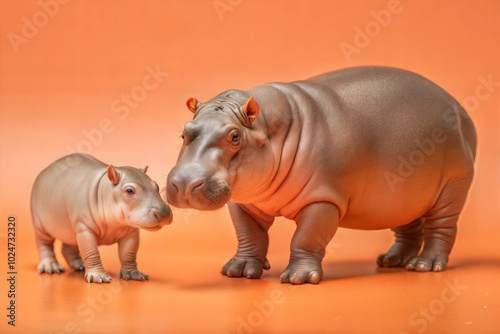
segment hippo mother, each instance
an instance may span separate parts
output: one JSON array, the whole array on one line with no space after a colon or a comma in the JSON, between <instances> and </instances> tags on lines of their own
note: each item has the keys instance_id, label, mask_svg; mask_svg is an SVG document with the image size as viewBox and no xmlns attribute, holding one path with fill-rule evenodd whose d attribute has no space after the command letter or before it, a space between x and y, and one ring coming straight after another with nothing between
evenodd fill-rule
<instances>
[{"instance_id":1,"label":"hippo mother","mask_svg":"<svg viewBox=\"0 0 500 334\"><path fill-rule=\"evenodd\" d=\"M378 256L378 265L385 267L405 266L412 271L444 271L456 236L457 222L473 178L476 136L472 121L457 101L437 85L418 75L404 70L381 67L362 67L336 71L302 81L261 85L247 91L229 90L204 103L191 96L185 104L195 117L185 125L182 135L183 143L177 163L167 177L167 196L169 203L177 207L210 210L218 209L227 203L238 238L237 254L221 269L223 274L233 277L259 278L270 266L266 258L269 240L267 232L275 217L283 216L296 222L297 227L292 239L289 264L281 276L281 281L295 284L319 282L323 275L321 263L327 245L339 227L368 230L390 228L395 232L395 242L387 253Z\"/></svg>"}]
</instances>

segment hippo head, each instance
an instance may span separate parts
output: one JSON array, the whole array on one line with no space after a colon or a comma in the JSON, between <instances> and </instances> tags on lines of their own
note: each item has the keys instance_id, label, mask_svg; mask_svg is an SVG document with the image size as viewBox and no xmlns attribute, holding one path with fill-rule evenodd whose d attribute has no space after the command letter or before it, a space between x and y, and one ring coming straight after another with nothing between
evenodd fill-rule
<instances>
[{"instance_id":1,"label":"hippo head","mask_svg":"<svg viewBox=\"0 0 500 334\"><path fill-rule=\"evenodd\" d=\"M112 205L116 216L120 217L120 221L133 227L140 228L150 231L156 231L172 222L172 214L170 208L162 199L159 193L159 187L150 177L146 175L147 166L143 169L138 169L131 167L116 167L109 165L107 169L107 177L111 183L113 200Z\"/></svg>"},{"instance_id":2,"label":"hippo head","mask_svg":"<svg viewBox=\"0 0 500 334\"><path fill-rule=\"evenodd\" d=\"M174 206L182 208L192 208L200 210L215 210L224 206L231 198L238 170L248 147L258 145L263 145L263 137L256 144L256 137L252 125L259 115L259 106L253 97L246 97L234 91L230 93L224 93L205 103L201 103L194 97L189 97L186 103L188 108L194 115L193 120L185 124L181 137L183 142L176 166L170 172L167 179L167 201Z\"/></svg>"}]
</instances>

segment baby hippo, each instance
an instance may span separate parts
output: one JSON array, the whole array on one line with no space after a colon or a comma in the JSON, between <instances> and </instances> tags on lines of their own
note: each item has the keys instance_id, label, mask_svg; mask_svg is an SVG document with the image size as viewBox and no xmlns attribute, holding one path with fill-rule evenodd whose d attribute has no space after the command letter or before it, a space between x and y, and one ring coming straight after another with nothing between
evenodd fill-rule
<instances>
[{"instance_id":1,"label":"baby hippo","mask_svg":"<svg viewBox=\"0 0 500 334\"><path fill-rule=\"evenodd\" d=\"M148 280L148 275L142 273L137 269L136 256L139 245L139 228L149 231L157 231L172 221L172 214L169 207L160 197L158 185L145 174L148 167L138 169L131 167L119 167L109 166L88 155L80 154L72 154L58 160L41 172L34 183L31 199L31 207L37 245L40 259L38 269L39 273L60 273L64 271L55 258L53 244L56 238L62 241L62 253L69 266L76 271L85 271L85 278L87 282L105 283L110 282L112 278L103 268L97 246L117 243L121 265L120 277L126 280Z\"/></svg>"}]
</instances>

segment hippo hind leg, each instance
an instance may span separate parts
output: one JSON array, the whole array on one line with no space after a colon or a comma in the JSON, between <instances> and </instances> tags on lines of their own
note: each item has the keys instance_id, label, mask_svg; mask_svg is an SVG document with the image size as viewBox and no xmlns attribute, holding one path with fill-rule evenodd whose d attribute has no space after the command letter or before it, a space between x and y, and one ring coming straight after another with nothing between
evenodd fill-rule
<instances>
[{"instance_id":1,"label":"hippo hind leg","mask_svg":"<svg viewBox=\"0 0 500 334\"><path fill-rule=\"evenodd\" d=\"M425 222L423 227L424 235L424 247L421 253L409 261L406 266L408 270L424 272L427 271L442 271L446 269L449 255L450 254L455 241L457 230L457 222L461 211L465 203L466 198L472 179L472 175L461 179L450 181L442 190L435 204L428 213L424 214Z\"/></svg>"},{"instance_id":2,"label":"hippo hind leg","mask_svg":"<svg viewBox=\"0 0 500 334\"><path fill-rule=\"evenodd\" d=\"M62 244L62 253L68 265L75 271L84 271L85 269L84 264L79 252L79 248L76 246L66 244Z\"/></svg>"},{"instance_id":3,"label":"hippo hind leg","mask_svg":"<svg viewBox=\"0 0 500 334\"><path fill-rule=\"evenodd\" d=\"M406 266L409 261L414 258L419 252L423 243L424 237L423 229L424 223L424 218L419 218L409 223L409 224L392 229L395 235L395 241L387 253L382 254L378 257L377 262L378 266L383 267L401 267Z\"/></svg>"},{"instance_id":4,"label":"hippo hind leg","mask_svg":"<svg viewBox=\"0 0 500 334\"><path fill-rule=\"evenodd\" d=\"M39 254L38 274L46 273L51 274L56 273L60 273L64 272L64 268L60 266L55 256L53 244L54 244L55 239L44 230L41 224L35 224L35 232L36 242Z\"/></svg>"}]
</instances>

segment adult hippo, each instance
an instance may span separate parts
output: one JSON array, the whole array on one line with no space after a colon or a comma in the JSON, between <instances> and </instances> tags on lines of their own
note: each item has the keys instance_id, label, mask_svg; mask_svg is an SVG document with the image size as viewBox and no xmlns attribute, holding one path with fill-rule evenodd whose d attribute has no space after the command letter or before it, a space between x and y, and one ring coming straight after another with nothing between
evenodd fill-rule
<instances>
[{"instance_id":1,"label":"adult hippo","mask_svg":"<svg viewBox=\"0 0 500 334\"><path fill-rule=\"evenodd\" d=\"M270 83L245 91L229 89L203 104L193 97L187 99L187 108L195 114L193 120L185 124L182 136L184 142L176 165L167 176L167 201L176 207L209 210L218 209L227 203L237 233L238 247L236 254L222 269L222 274L233 277L259 278L270 266L266 258L268 247L268 231L275 217L283 216L296 222L297 227L291 242L290 262L281 276L281 281L295 284L320 282L323 274L321 264L326 246L339 227L368 230L391 228L395 234L395 242L387 253L378 256L378 265L385 267L403 266L412 271L445 271L457 230L457 222L473 178L476 136L472 121L456 100L434 83L416 74L404 70L381 67L361 67L340 70L293 83Z\"/></svg>"}]
</instances>

